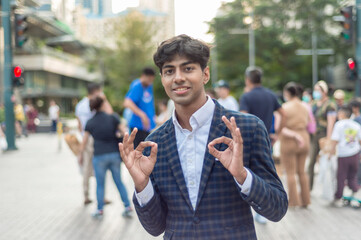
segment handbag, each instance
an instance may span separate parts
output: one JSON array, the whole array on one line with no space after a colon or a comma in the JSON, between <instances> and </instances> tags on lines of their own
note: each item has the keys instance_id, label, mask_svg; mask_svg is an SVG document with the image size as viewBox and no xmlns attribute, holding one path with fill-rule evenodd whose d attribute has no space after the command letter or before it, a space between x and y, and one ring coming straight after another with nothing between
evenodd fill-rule
<instances>
[{"instance_id":1,"label":"handbag","mask_svg":"<svg viewBox=\"0 0 361 240\"><path fill-rule=\"evenodd\" d=\"M3 152L4 151L7 149L8 145L5 137L3 136L1 136L0 139L0 148Z\"/></svg>"}]
</instances>

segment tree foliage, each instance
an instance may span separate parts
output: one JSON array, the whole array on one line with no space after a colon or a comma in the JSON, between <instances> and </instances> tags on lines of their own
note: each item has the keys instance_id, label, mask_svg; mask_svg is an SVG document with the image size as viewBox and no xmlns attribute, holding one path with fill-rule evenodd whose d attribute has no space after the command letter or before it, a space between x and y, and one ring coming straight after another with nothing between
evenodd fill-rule
<instances>
[{"instance_id":1,"label":"tree foliage","mask_svg":"<svg viewBox=\"0 0 361 240\"><path fill-rule=\"evenodd\" d=\"M145 18L140 12L134 10L129 12L126 16L119 17L113 24L114 28L113 29L114 36L111 37L116 40L116 45L115 49L102 49L99 56L102 60L102 67L106 78L105 83L105 91L112 105L118 110L122 108L121 105L132 81L140 76L143 68L149 66L156 70L152 60L152 56L156 48L156 45L152 38L156 34L156 29L154 23ZM160 80L156 79L155 84L155 90L159 89Z\"/></svg>"},{"instance_id":2,"label":"tree foliage","mask_svg":"<svg viewBox=\"0 0 361 240\"><path fill-rule=\"evenodd\" d=\"M338 14L339 9L338 0L236 0L232 2L223 4L217 17L210 22L210 32L215 34L219 78L227 79L234 85L239 93L244 85L244 72L248 65L248 35L230 34L230 29L249 29L248 25L243 22L252 10L254 15L253 25L255 34L256 56L256 65L261 67L264 71L264 85L275 90L281 90L286 83L290 81L298 82L307 87L312 87L312 56L297 56L295 53L297 49L312 49L311 35L314 31L318 37L318 48L330 48L335 50L336 54L340 53L344 47L337 32L338 25L332 19L333 15ZM335 56L318 56L318 62L319 70L327 67L331 63L335 61ZM324 74L319 71L319 78L325 78Z\"/></svg>"}]
</instances>

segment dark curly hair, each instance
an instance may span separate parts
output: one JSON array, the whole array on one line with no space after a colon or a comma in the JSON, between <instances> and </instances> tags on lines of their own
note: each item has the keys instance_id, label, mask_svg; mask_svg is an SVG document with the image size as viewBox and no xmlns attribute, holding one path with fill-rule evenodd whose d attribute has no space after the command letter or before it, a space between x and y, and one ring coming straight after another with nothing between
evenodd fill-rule
<instances>
[{"instance_id":1,"label":"dark curly hair","mask_svg":"<svg viewBox=\"0 0 361 240\"><path fill-rule=\"evenodd\" d=\"M200 40L194 39L184 34L176 36L167 40L162 42L159 46L156 52L153 57L154 62L162 73L162 68L165 62L172 61L176 55L188 57L187 58L195 63L199 63L202 70L206 69L210 55L210 46Z\"/></svg>"}]
</instances>

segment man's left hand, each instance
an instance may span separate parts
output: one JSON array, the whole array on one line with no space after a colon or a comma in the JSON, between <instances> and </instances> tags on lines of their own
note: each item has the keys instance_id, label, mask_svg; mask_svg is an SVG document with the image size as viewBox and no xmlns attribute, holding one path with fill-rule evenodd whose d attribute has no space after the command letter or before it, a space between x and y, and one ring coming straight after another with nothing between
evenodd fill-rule
<instances>
[{"instance_id":1,"label":"man's left hand","mask_svg":"<svg viewBox=\"0 0 361 240\"><path fill-rule=\"evenodd\" d=\"M231 117L229 121L225 116L222 116L222 120L230 131L233 139L223 136L215 139L208 144L209 152L222 163L225 168L234 176L238 183L243 184L247 176L247 172L243 164L243 140L239 129L236 124L235 118ZM228 145L228 148L223 151L218 151L214 146L222 143Z\"/></svg>"}]
</instances>

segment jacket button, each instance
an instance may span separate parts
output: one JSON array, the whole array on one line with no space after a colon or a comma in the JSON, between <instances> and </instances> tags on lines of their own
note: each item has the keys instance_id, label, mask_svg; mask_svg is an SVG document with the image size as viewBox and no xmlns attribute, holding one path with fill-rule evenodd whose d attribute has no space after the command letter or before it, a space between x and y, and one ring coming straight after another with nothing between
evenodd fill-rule
<instances>
[{"instance_id":1,"label":"jacket button","mask_svg":"<svg viewBox=\"0 0 361 240\"><path fill-rule=\"evenodd\" d=\"M194 217L193 221L195 224L199 224L200 223L200 219L198 217Z\"/></svg>"}]
</instances>

